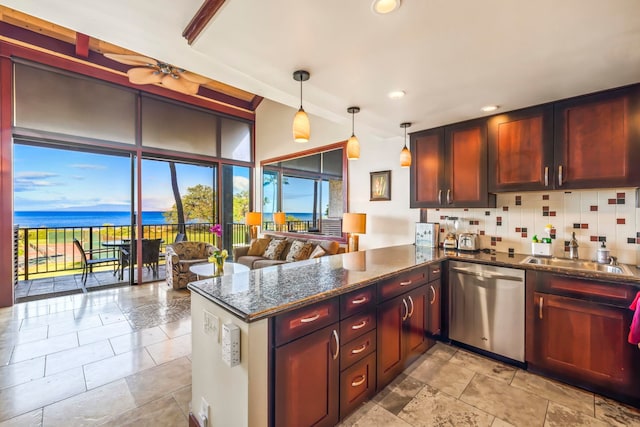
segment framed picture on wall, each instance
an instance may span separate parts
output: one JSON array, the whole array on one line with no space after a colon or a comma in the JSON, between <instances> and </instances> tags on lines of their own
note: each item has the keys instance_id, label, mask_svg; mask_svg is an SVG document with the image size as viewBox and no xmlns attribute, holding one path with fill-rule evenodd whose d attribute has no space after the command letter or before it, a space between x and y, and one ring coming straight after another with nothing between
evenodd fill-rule
<instances>
[{"instance_id":1,"label":"framed picture on wall","mask_svg":"<svg viewBox=\"0 0 640 427\"><path fill-rule=\"evenodd\" d=\"M370 172L370 201L386 201L391 200L391 170L385 171Z\"/></svg>"}]
</instances>

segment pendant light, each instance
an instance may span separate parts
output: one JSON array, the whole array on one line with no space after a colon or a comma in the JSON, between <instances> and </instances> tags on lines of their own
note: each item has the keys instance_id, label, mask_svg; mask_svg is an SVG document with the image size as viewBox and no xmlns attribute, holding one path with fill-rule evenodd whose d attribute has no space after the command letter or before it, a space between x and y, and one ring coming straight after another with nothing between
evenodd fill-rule
<instances>
[{"instance_id":1,"label":"pendant light","mask_svg":"<svg viewBox=\"0 0 640 427\"><path fill-rule=\"evenodd\" d=\"M400 128L404 128L404 147L400 154L400 167L411 167L412 157L411 153L406 144L407 132L407 128L411 126L412 123L408 122L400 123Z\"/></svg>"},{"instance_id":2,"label":"pendant light","mask_svg":"<svg viewBox=\"0 0 640 427\"><path fill-rule=\"evenodd\" d=\"M298 70L293 73L293 79L300 82L300 107L294 118L293 125L293 136L295 142L304 143L309 141L310 137L310 124L308 116L302 106L302 82L310 79L310 72L303 70Z\"/></svg>"},{"instance_id":3,"label":"pendant light","mask_svg":"<svg viewBox=\"0 0 640 427\"><path fill-rule=\"evenodd\" d=\"M347 143L347 158L350 160L354 160L359 159L360 155L360 145L358 140L354 132L354 115L360 111L360 108L356 106L347 108L348 113L352 114L352 134Z\"/></svg>"}]
</instances>

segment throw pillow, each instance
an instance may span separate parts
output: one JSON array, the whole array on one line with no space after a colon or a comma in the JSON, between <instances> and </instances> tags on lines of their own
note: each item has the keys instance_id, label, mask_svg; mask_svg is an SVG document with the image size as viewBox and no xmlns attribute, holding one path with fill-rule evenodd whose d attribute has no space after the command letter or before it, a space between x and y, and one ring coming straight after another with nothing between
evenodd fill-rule
<instances>
[{"instance_id":1,"label":"throw pillow","mask_svg":"<svg viewBox=\"0 0 640 427\"><path fill-rule=\"evenodd\" d=\"M318 258L324 256L326 253L324 249L319 245L317 245L310 255L309 258L310 259Z\"/></svg>"},{"instance_id":2,"label":"throw pillow","mask_svg":"<svg viewBox=\"0 0 640 427\"><path fill-rule=\"evenodd\" d=\"M247 255L252 256L263 256L264 253L268 245L271 240L270 238L260 238L256 239L253 239L250 244L249 251L248 249Z\"/></svg>"},{"instance_id":3,"label":"throw pillow","mask_svg":"<svg viewBox=\"0 0 640 427\"><path fill-rule=\"evenodd\" d=\"M275 260L279 259L287 243L286 240L271 240L268 245L264 252L263 257L268 259Z\"/></svg>"},{"instance_id":4,"label":"throw pillow","mask_svg":"<svg viewBox=\"0 0 640 427\"><path fill-rule=\"evenodd\" d=\"M293 241L286 257L286 262L293 262L308 259L311 252L313 248L312 244L302 241Z\"/></svg>"}]
</instances>

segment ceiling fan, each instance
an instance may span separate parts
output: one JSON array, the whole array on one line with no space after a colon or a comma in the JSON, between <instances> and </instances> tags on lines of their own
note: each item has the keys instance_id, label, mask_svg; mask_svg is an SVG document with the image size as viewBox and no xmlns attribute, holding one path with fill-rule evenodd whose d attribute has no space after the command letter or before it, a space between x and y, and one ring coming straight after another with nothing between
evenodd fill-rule
<instances>
[{"instance_id":1,"label":"ceiling fan","mask_svg":"<svg viewBox=\"0 0 640 427\"><path fill-rule=\"evenodd\" d=\"M126 71L130 82L134 84L160 84L168 89L191 95L195 95L198 91L200 85L208 82L211 80L196 74L174 66L145 56L121 54L105 53L104 56L115 61L128 65L137 66Z\"/></svg>"}]
</instances>

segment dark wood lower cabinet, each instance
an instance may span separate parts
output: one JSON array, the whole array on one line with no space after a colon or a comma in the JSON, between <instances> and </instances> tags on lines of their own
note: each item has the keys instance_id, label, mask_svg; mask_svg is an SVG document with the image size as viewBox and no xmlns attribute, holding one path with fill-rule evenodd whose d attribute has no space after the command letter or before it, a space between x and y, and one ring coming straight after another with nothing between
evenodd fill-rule
<instances>
[{"instance_id":1,"label":"dark wood lower cabinet","mask_svg":"<svg viewBox=\"0 0 640 427\"><path fill-rule=\"evenodd\" d=\"M640 357L637 347L626 342L628 332L631 321L631 311L598 303L560 296L535 292L534 297L539 315L535 317L535 328L536 334L534 359L530 362L538 367L569 378L614 390L620 387L629 389L637 380L634 376L634 358Z\"/></svg>"},{"instance_id":2,"label":"dark wood lower cabinet","mask_svg":"<svg viewBox=\"0 0 640 427\"><path fill-rule=\"evenodd\" d=\"M409 365L415 359L428 348L429 343L425 334L428 325L427 310L428 303L427 296L428 285L423 285L411 291L384 302L378 306L377 335L378 356L377 367L378 385L376 389L380 390L389 383Z\"/></svg>"},{"instance_id":3,"label":"dark wood lower cabinet","mask_svg":"<svg viewBox=\"0 0 640 427\"><path fill-rule=\"evenodd\" d=\"M339 327L336 323L277 348L275 352L275 425L279 427L322 426L332 426L338 423L339 417L339 378L340 374L337 341Z\"/></svg>"}]
</instances>

